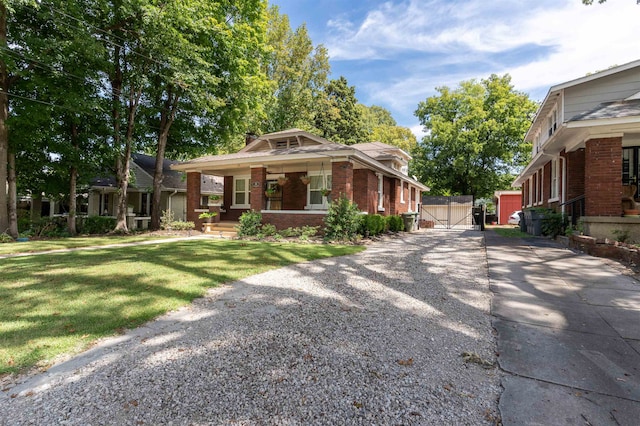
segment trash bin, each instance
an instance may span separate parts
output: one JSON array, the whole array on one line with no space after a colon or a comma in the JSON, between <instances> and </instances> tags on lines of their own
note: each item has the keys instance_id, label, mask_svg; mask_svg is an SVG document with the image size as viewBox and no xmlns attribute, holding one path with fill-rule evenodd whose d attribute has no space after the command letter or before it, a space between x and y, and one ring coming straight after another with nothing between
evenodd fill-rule
<instances>
[{"instance_id":1,"label":"trash bin","mask_svg":"<svg viewBox=\"0 0 640 426\"><path fill-rule=\"evenodd\" d=\"M520 218L519 223L520 231L526 233L527 231L527 226L525 218L525 215L521 210L518 214Z\"/></svg>"},{"instance_id":2,"label":"trash bin","mask_svg":"<svg viewBox=\"0 0 640 426\"><path fill-rule=\"evenodd\" d=\"M416 230L417 230L417 223L418 213L409 212L407 213L402 213L403 222L404 222L405 231L408 232L412 232Z\"/></svg>"},{"instance_id":3,"label":"trash bin","mask_svg":"<svg viewBox=\"0 0 640 426\"><path fill-rule=\"evenodd\" d=\"M475 229L476 230L484 231L485 229L485 219L484 210L482 206L477 206L479 207L473 207L472 212L474 221Z\"/></svg>"},{"instance_id":4,"label":"trash bin","mask_svg":"<svg viewBox=\"0 0 640 426\"><path fill-rule=\"evenodd\" d=\"M542 235L542 223L545 216L544 211L536 209L530 209L524 211L525 217L526 225L526 232L534 236L538 236Z\"/></svg>"}]
</instances>

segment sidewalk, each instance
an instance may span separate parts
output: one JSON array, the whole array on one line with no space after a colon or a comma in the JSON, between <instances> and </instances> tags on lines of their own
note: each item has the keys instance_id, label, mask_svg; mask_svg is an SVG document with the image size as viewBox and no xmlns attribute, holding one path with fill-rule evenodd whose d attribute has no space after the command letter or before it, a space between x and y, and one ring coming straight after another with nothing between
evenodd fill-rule
<instances>
[{"instance_id":1,"label":"sidewalk","mask_svg":"<svg viewBox=\"0 0 640 426\"><path fill-rule=\"evenodd\" d=\"M640 421L640 283L631 277L623 275L601 259L577 253L542 238L521 239L501 237L493 231L486 231L486 239L490 284L493 294L492 309L494 327L498 333L499 364L506 373L503 381L504 391L499 402L504 425L540 425L563 424L598 425L637 425Z\"/></svg>"}]
</instances>

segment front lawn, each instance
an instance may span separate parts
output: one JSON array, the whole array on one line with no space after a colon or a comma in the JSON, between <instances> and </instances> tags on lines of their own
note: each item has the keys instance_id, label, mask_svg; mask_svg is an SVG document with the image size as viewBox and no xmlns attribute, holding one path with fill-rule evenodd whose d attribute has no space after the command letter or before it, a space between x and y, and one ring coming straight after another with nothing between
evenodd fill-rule
<instances>
[{"instance_id":1,"label":"front lawn","mask_svg":"<svg viewBox=\"0 0 640 426\"><path fill-rule=\"evenodd\" d=\"M346 246L311 244L271 243L219 240L184 240L167 243L0 259L0 374L20 371L35 366L46 369L56 356L83 351L96 339L118 333L125 329L135 327L170 310L176 309L203 295L207 289L251 275L297 262L356 253L364 250L364 246Z\"/></svg>"}]
</instances>

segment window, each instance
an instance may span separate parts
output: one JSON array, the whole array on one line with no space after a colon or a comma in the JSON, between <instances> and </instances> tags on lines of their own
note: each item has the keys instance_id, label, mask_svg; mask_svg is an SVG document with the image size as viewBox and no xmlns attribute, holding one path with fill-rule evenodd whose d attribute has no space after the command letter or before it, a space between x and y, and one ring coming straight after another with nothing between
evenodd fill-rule
<instances>
[{"instance_id":1,"label":"window","mask_svg":"<svg viewBox=\"0 0 640 426\"><path fill-rule=\"evenodd\" d=\"M331 194L324 195L322 190L331 190L332 186L332 175L310 175L310 182L308 186L308 195L307 208L314 209L326 208L327 204L331 201Z\"/></svg>"},{"instance_id":2,"label":"window","mask_svg":"<svg viewBox=\"0 0 640 426\"><path fill-rule=\"evenodd\" d=\"M209 197L206 195L202 195L201 197L200 206L208 206L209 201Z\"/></svg>"},{"instance_id":3,"label":"window","mask_svg":"<svg viewBox=\"0 0 640 426\"><path fill-rule=\"evenodd\" d=\"M555 108L550 115L548 117L547 122L548 132L548 136L551 137L553 133L557 130L557 111Z\"/></svg>"},{"instance_id":4,"label":"window","mask_svg":"<svg viewBox=\"0 0 640 426\"><path fill-rule=\"evenodd\" d=\"M404 182L401 181L400 190L400 203L404 204L405 201L404 196L404 189L405 187Z\"/></svg>"},{"instance_id":5,"label":"window","mask_svg":"<svg viewBox=\"0 0 640 426\"><path fill-rule=\"evenodd\" d=\"M250 208L250 178L245 176L239 176L234 178L233 201L233 208Z\"/></svg>"},{"instance_id":6,"label":"window","mask_svg":"<svg viewBox=\"0 0 640 426\"><path fill-rule=\"evenodd\" d=\"M383 175L380 173L377 174L378 180L378 208L379 212L384 210L384 205L383 180Z\"/></svg>"},{"instance_id":7,"label":"window","mask_svg":"<svg viewBox=\"0 0 640 426\"><path fill-rule=\"evenodd\" d=\"M550 185L551 183L550 192L550 199L558 199L558 160L554 158L551 162L551 168Z\"/></svg>"},{"instance_id":8,"label":"window","mask_svg":"<svg viewBox=\"0 0 640 426\"><path fill-rule=\"evenodd\" d=\"M537 174L538 175L537 179L538 187L537 192L538 196L537 201L538 204L542 204L543 200L543 171L544 170L540 169Z\"/></svg>"},{"instance_id":9,"label":"window","mask_svg":"<svg viewBox=\"0 0 640 426\"><path fill-rule=\"evenodd\" d=\"M141 207L140 212L143 216L147 216L150 215L150 209L152 200L151 198L151 194L149 193L142 193L141 196Z\"/></svg>"}]
</instances>

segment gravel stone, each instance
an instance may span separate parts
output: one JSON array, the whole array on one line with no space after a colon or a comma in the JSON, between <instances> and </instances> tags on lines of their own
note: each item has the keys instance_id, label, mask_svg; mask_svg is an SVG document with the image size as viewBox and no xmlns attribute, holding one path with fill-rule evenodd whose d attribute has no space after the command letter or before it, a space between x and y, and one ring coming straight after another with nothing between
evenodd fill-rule
<instances>
[{"instance_id":1,"label":"gravel stone","mask_svg":"<svg viewBox=\"0 0 640 426\"><path fill-rule=\"evenodd\" d=\"M490 317L490 296L482 232L430 230L384 238L369 245L365 253L292 265L215 288L189 306L112 339L106 339L90 351L0 392L0 425L186 425L224 424L233 425L306 425L310 424L371 425L494 424L498 416L497 401L501 391L499 369L463 361L462 352L474 353L487 362L495 362L496 344Z\"/></svg>"}]
</instances>

